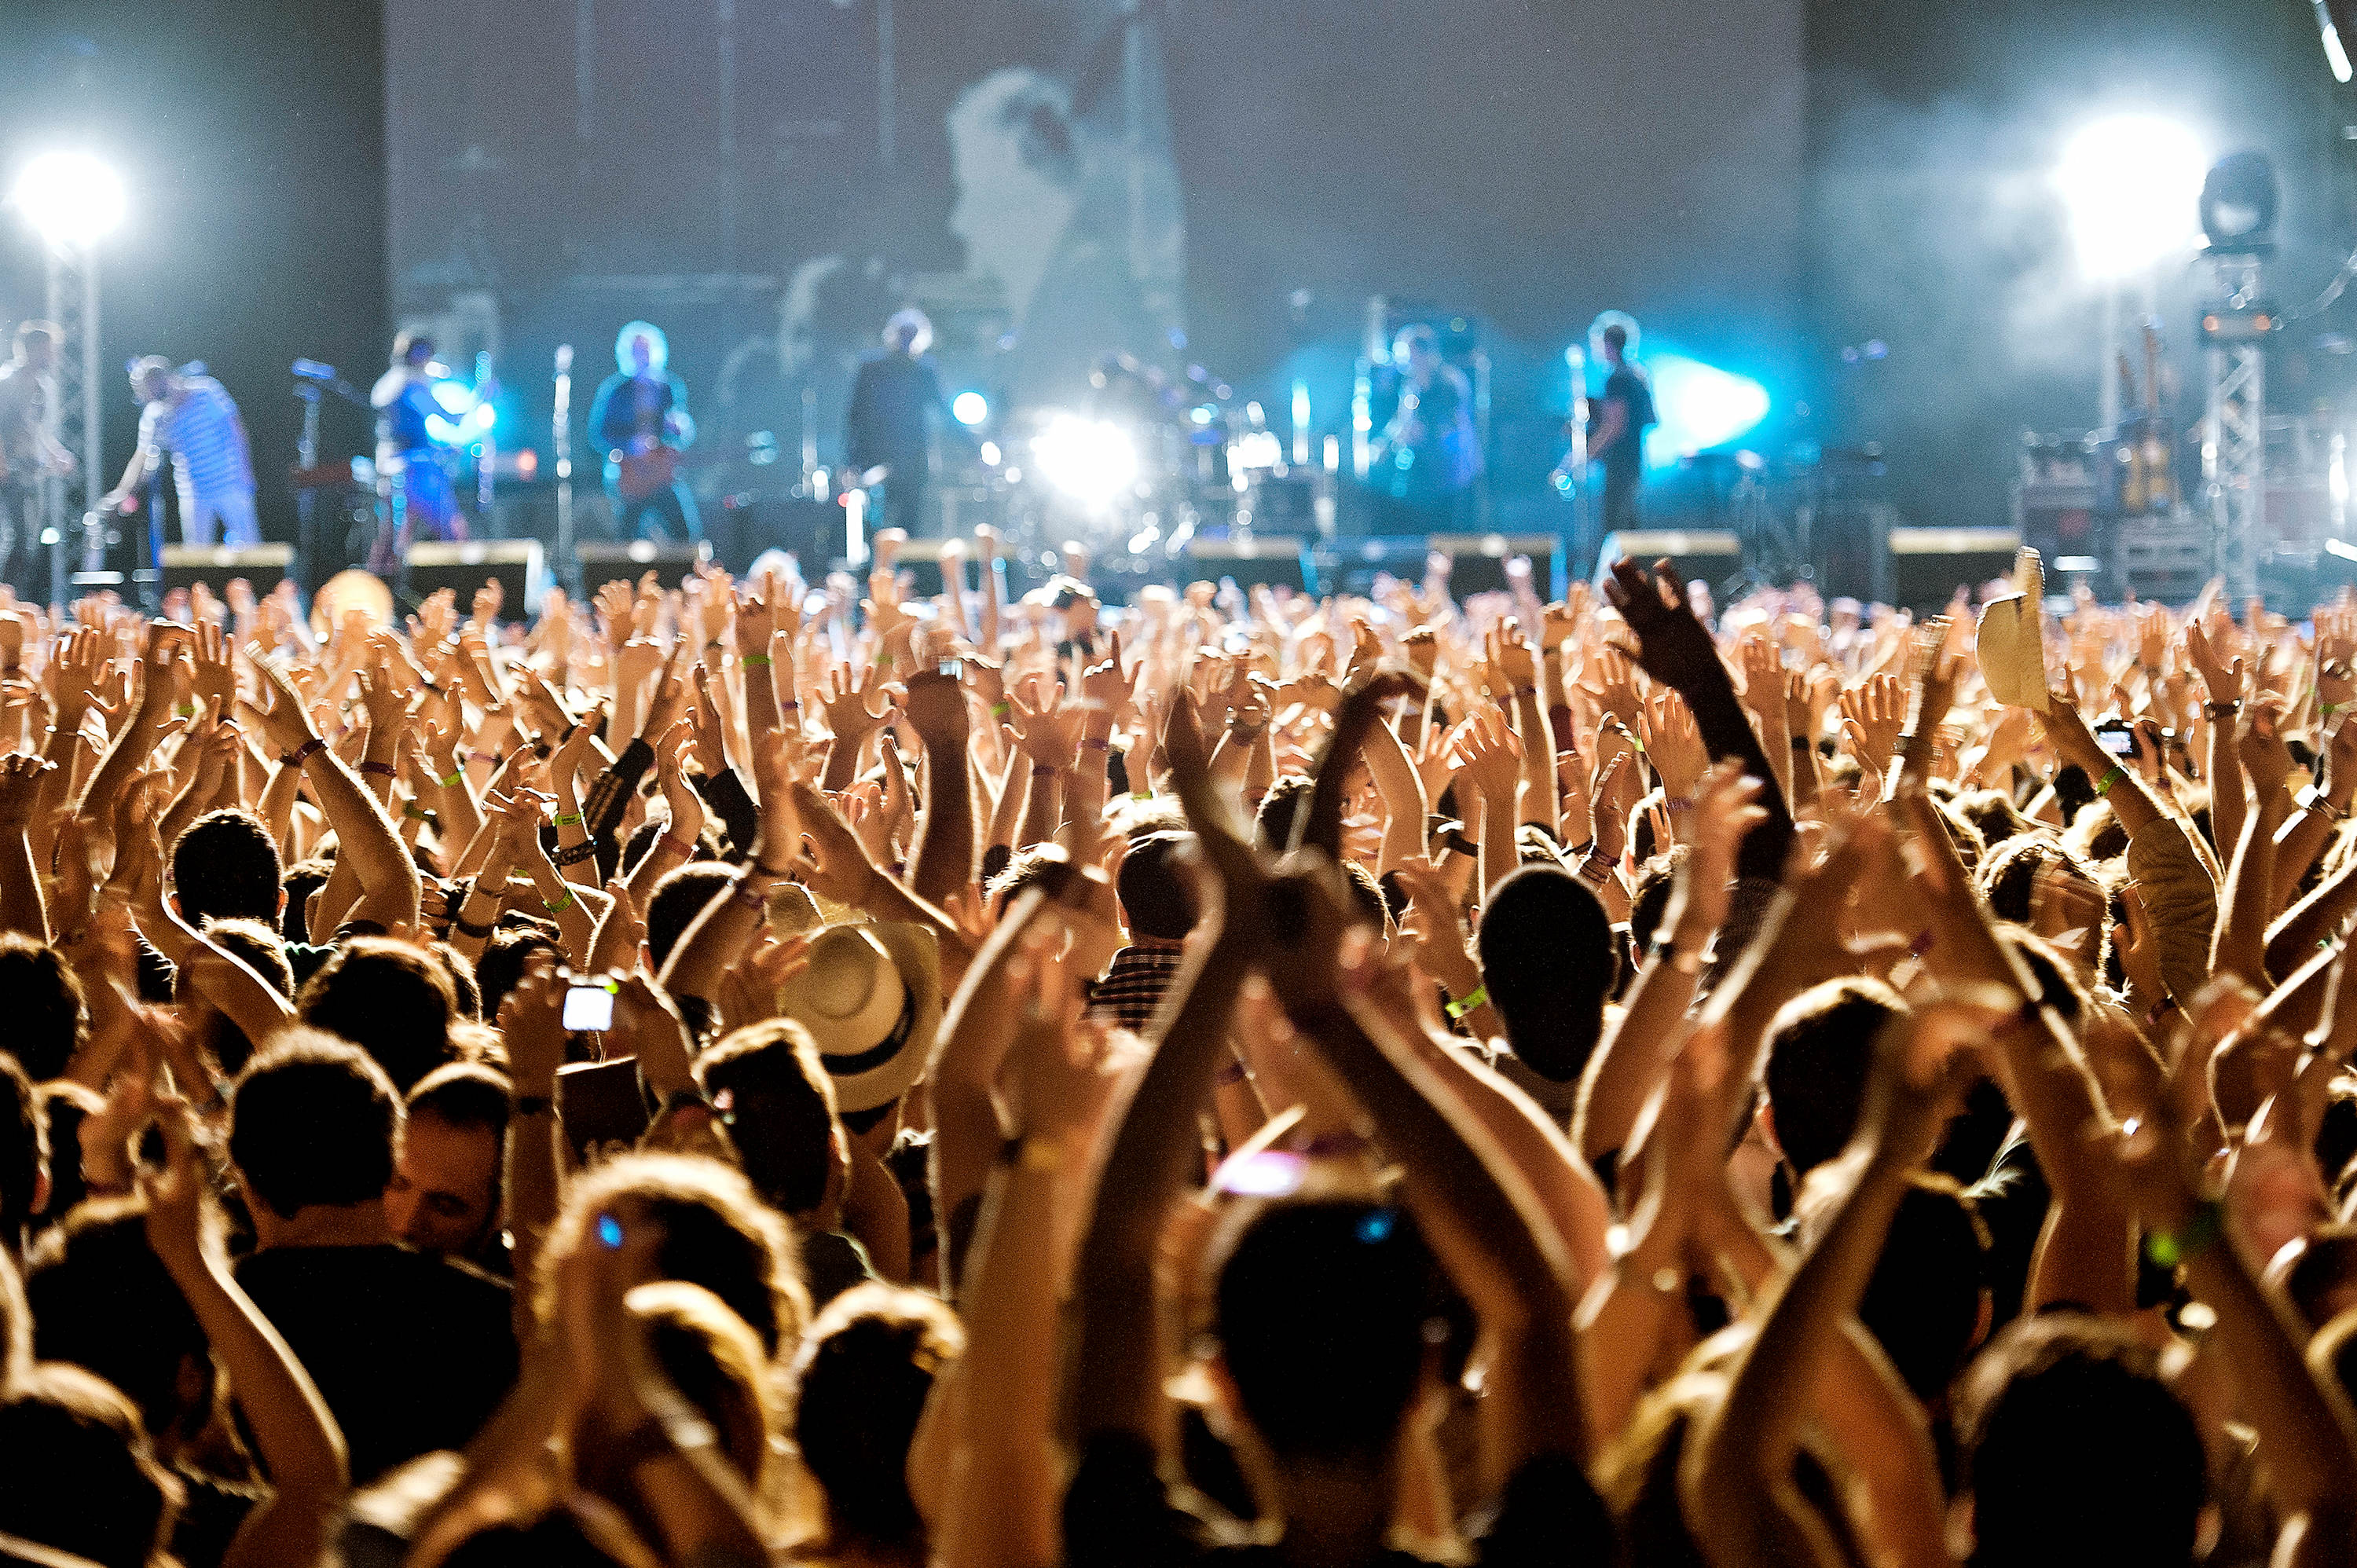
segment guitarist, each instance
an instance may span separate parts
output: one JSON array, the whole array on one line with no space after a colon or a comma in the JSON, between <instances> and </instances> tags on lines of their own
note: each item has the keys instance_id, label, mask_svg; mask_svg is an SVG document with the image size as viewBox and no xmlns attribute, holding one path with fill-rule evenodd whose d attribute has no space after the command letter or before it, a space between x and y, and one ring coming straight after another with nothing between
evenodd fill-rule
<instances>
[{"instance_id":1,"label":"guitarist","mask_svg":"<svg viewBox=\"0 0 2357 1568\"><path fill-rule=\"evenodd\" d=\"M617 372L599 385L588 415L589 437L606 456L605 482L617 538L640 537L660 542L701 542L703 537L694 497L678 475L677 454L694 443L694 431L683 382L667 372L668 345L663 332L650 323L638 319L622 328L616 344Z\"/></svg>"},{"instance_id":2,"label":"guitarist","mask_svg":"<svg viewBox=\"0 0 2357 1568\"><path fill-rule=\"evenodd\" d=\"M411 541L422 537L440 541L466 539L468 531L445 456L454 443L436 428L448 429L450 417L435 395L435 384L447 376L434 361L435 342L423 332L404 330L394 340L392 364L372 388L370 402L378 413L378 469L395 482L395 506L388 525L380 528L371 553L370 570L382 577L396 573Z\"/></svg>"}]
</instances>

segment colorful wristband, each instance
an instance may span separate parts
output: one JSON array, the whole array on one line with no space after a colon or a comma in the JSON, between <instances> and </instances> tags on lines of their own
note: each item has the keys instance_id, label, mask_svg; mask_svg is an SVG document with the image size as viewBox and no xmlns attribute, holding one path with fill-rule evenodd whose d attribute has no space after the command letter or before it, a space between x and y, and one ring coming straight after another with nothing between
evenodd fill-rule
<instances>
[{"instance_id":1,"label":"colorful wristband","mask_svg":"<svg viewBox=\"0 0 2357 1568\"><path fill-rule=\"evenodd\" d=\"M560 900L551 901L546 899L543 900L544 908L551 913L558 913L574 907L576 900L572 891L568 889Z\"/></svg>"},{"instance_id":2,"label":"colorful wristband","mask_svg":"<svg viewBox=\"0 0 2357 1568\"><path fill-rule=\"evenodd\" d=\"M1445 1005L1444 1010L1452 1021L1460 1020L1467 1015L1487 1004L1489 1000L1485 983L1478 986L1464 998L1448 1001Z\"/></svg>"},{"instance_id":3,"label":"colorful wristband","mask_svg":"<svg viewBox=\"0 0 2357 1568\"><path fill-rule=\"evenodd\" d=\"M358 771L363 774L389 779L397 777L397 770L392 763L363 760L358 767Z\"/></svg>"},{"instance_id":4,"label":"colorful wristband","mask_svg":"<svg viewBox=\"0 0 2357 1568\"><path fill-rule=\"evenodd\" d=\"M437 781L445 789L457 788L465 782L464 771L457 771Z\"/></svg>"},{"instance_id":5,"label":"colorful wristband","mask_svg":"<svg viewBox=\"0 0 2357 1568\"><path fill-rule=\"evenodd\" d=\"M2115 763L2093 786L2093 792L2098 797L2105 796L2115 784L2127 776L2124 766Z\"/></svg>"},{"instance_id":6,"label":"colorful wristband","mask_svg":"<svg viewBox=\"0 0 2357 1568\"><path fill-rule=\"evenodd\" d=\"M553 819L553 825L560 828L569 826L578 826L582 824L583 819L579 811L556 814Z\"/></svg>"},{"instance_id":7,"label":"colorful wristband","mask_svg":"<svg viewBox=\"0 0 2357 1568\"><path fill-rule=\"evenodd\" d=\"M281 755L281 764L291 767L300 767L312 756L325 749L328 745L324 738L314 736L292 753Z\"/></svg>"},{"instance_id":8,"label":"colorful wristband","mask_svg":"<svg viewBox=\"0 0 2357 1568\"><path fill-rule=\"evenodd\" d=\"M692 845L667 832L659 838L658 846L683 859L691 857L693 851Z\"/></svg>"},{"instance_id":9,"label":"colorful wristband","mask_svg":"<svg viewBox=\"0 0 2357 1568\"><path fill-rule=\"evenodd\" d=\"M770 668L773 663L772 658L766 654L740 654L738 660L739 666L749 668Z\"/></svg>"}]
</instances>

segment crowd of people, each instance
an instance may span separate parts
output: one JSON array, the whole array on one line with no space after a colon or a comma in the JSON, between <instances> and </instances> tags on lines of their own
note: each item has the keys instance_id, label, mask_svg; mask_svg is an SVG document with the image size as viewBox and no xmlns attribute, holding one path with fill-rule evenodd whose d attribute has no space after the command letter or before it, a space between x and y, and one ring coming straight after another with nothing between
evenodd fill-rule
<instances>
[{"instance_id":1,"label":"crowd of people","mask_svg":"<svg viewBox=\"0 0 2357 1568\"><path fill-rule=\"evenodd\" d=\"M1720 609L1662 563L1545 604L1519 561L1503 593L1453 596L1445 563L1361 598L1199 583L1104 607L1075 579L1003 603L988 535L946 553L952 591L923 598L884 551L872 576L617 583L520 618L496 591L427 598L405 623L308 624L291 589L196 591L149 620L108 597L0 609L0 1559L46 1566L578 1563L995 1568L1211 1563L1899 1565L2357 1563L2357 1001L2342 999L2343 943L2357 909L2357 607L2097 606L2049 616L2032 691L1981 667L1965 594L1939 617L1765 592Z\"/></svg>"}]
</instances>

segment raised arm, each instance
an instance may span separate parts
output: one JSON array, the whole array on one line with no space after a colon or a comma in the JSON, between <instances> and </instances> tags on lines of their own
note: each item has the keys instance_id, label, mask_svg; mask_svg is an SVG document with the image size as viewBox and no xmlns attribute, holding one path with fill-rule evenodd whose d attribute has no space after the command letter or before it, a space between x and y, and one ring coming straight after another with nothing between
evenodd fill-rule
<instances>
[{"instance_id":1,"label":"raised arm","mask_svg":"<svg viewBox=\"0 0 2357 1568\"><path fill-rule=\"evenodd\" d=\"M320 902L320 918L328 929L348 918L371 919L389 928L416 924L420 909L420 878L394 825L349 767L319 738L303 704L279 670L257 660L269 706L257 712L265 737L279 750L284 766L300 768L311 784L328 823L339 835L338 871L350 865L361 889L350 913L331 908L324 896Z\"/></svg>"}]
</instances>

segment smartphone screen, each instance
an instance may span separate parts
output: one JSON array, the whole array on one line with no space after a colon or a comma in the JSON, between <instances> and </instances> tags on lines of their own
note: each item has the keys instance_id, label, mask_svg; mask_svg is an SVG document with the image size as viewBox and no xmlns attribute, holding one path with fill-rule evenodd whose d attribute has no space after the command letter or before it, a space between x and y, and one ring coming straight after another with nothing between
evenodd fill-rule
<instances>
[{"instance_id":1,"label":"smartphone screen","mask_svg":"<svg viewBox=\"0 0 2357 1568\"><path fill-rule=\"evenodd\" d=\"M562 1026L568 1032L597 1032L611 1029L615 993L607 986L600 984L576 984L568 988L562 1015Z\"/></svg>"},{"instance_id":2,"label":"smartphone screen","mask_svg":"<svg viewBox=\"0 0 2357 1568\"><path fill-rule=\"evenodd\" d=\"M2123 727L2118 729L2098 728L2097 737L2106 751L2113 756L2124 757L2133 755L2135 748L2135 737L2133 729Z\"/></svg>"}]
</instances>

